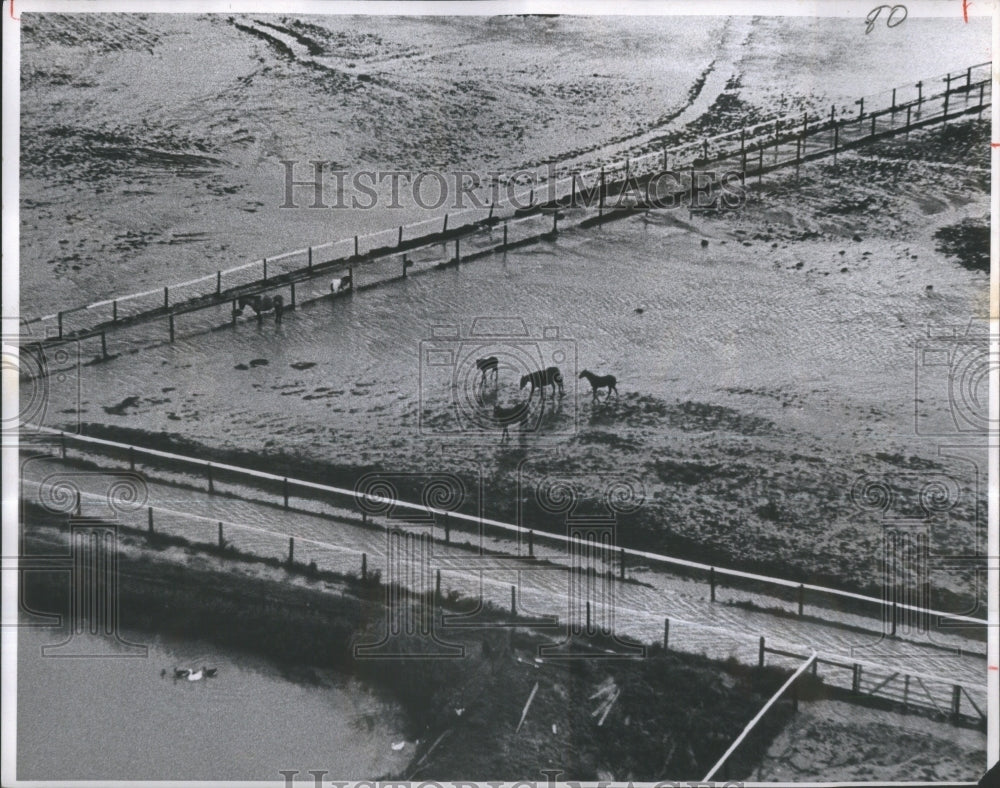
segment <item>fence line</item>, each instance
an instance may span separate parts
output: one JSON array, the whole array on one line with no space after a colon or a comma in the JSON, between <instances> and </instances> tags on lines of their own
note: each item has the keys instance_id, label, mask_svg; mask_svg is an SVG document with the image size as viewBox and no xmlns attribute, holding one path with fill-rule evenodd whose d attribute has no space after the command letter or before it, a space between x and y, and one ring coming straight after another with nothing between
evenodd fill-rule
<instances>
[{"instance_id":1,"label":"fence line","mask_svg":"<svg viewBox=\"0 0 1000 788\"><path fill-rule=\"evenodd\" d=\"M817 653L813 652L782 686L764 705L705 776L703 782L709 782L716 773L726 762L731 755L749 734L770 708L814 662L817 658Z\"/></svg>"},{"instance_id":2,"label":"fence line","mask_svg":"<svg viewBox=\"0 0 1000 788\"><path fill-rule=\"evenodd\" d=\"M341 545L310 537L272 530L260 526L172 509L165 506L141 504L134 511L137 516L147 512L147 534L171 535L158 524L152 512L159 512L179 519L208 524L213 531L217 531L219 546L232 544L224 536L224 528L253 532L274 538L275 543L288 544L287 560L291 563L294 558L294 543L311 545L333 553L350 554L361 559L360 567L368 568L367 554L365 550ZM669 649L667 636L670 624L678 624L698 630L758 642L758 668L766 664L766 654L798 660L808 659L808 655L766 645L766 637L734 632L721 626L700 623L674 617L665 619L664 649ZM862 672L857 668L868 668L873 674L885 669L884 665L860 659L843 660L832 656L819 656L817 651L811 649L811 653L817 655L815 662L852 671L855 694L861 694ZM76 517L82 516L82 499L89 498L106 504L108 495L77 490L73 501ZM912 678L950 687L961 686L948 678L910 670L905 674ZM452 555L440 555L435 557L441 568L449 570L468 569L469 565L450 565L457 561L461 562L465 558ZM45 481L26 480L22 477L20 481L23 487L25 483L32 485L40 495ZM470 571L481 573L483 568L477 562ZM870 695L888 682L884 682L865 694ZM983 715L966 691L967 696L979 713ZM485 578L481 577L475 581L481 586ZM503 581L495 581L495 585L504 587ZM910 705L920 705L914 701ZM676 636L672 642L676 645Z\"/></svg>"},{"instance_id":3,"label":"fence line","mask_svg":"<svg viewBox=\"0 0 1000 788\"><path fill-rule=\"evenodd\" d=\"M496 520L356 491L222 463L217 463L154 449L75 434L30 424L22 424L23 428L42 434L58 436L63 459L66 455L67 441L126 453L133 467L136 455L180 463L202 469L207 474L209 491L213 491L212 471L223 471L248 479L264 480L281 484L283 504L288 509L289 489L310 490L348 499L358 505L359 498L380 505L389 505L413 512L465 523L479 527L486 526L514 534L529 541L535 537L567 545L588 545L585 539L544 531ZM633 548L617 547L621 559L636 558L708 573L711 585L711 599L715 600L715 585L719 576L754 581L798 590L800 615L803 608L803 593L808 591L838 598L859 601L891 610L895 619L898 611L908 611L984 628L988 622L984 619L921 607L843 590L711 565Z\"/></svg>"},{"instance_id":4,"label":"fence line","mask_svg":"<svg viewBox=\"0 0 1000 788\"><path fill-rule=\"evenodd\" d=\"M821 656L816 659L816 666L824 665L839 669L850 675L850 691L844 696L847 701L854 701L877 697L903 707L904 711L910 708L919 708L950 719L957 724L966 721L977 725L985 722L986 716L972 697L964 685L954 680L911 670L890 672L886 666L864 660L854 659L847 661L835 657ZM764 637L760 637L758 666L763 667L766 654L799 660L806 658L803 654L766 646ZM948 696L947 700L936 698L926 684L943 687ZM961 710L961 697L963 693L977 714L969 715ZM891 684L902 675L904 686L902 692L889 691ZM916 693L916 686L911 691L911 679L915 679L927 700L921 699ZM864 683L866 678L872 683L866 688ZM817 675L815 666L812 674Z\"/></svg>"},{"instance_id":5,"label":"fence line","mask_svg":"<svg viewBox=\"0 0 1000 788\"><path fill-rule=\"evenodd\" d=\"M690 169L729 162L744 174L757 176L794 163L797 168L803 163L837 153L871 140L904 132L975 111L981 112L991 101L992 81L988 69L992 64L984 63L915 83L917 97L901 101L911 86L882 92L856 101L860 108L856 117L838 116L834 105L829 116L789 115L759 122L751 126L677 146L671 151L665 148L560 177L549 183L539 180L531 188L512 194L512 199L490 206L488 217L463 224L455 223L462 216L487 210L479 207L353 237L353 256L345 249L340 257L314 263L315 252L351 244L352 238L340 239L252 261L184 282L104 300L24 321L28 323L57 321L58 337L42 341L63 341L64 316L111 306L113 315L102 323L76 330L72 338L94 335L101 329L131 321L154 318L182 308L186 311L217 305L248 291L309 277L324 271L448 241L505 222L509 224L520 221L518 205L526 206L525 196L547 195L546 202L532 202L530 210L536 212L546 207L558 209L580 189L598 190L599 220L616 213L622 206L606 207L607 198L617 189L618 203L630 184L661 174L682 174ZM215 292L200 292L178 303L176 290L215 280ZM441 231L417 238L404 239L405 229L440 222ZM118 314L118 306L131 301L156 298L134 314L124 317ZM260 267L263 276L245 281L224 283L222 278L249 272ZM291 270L274 270L277 263L305 256L308 265ZM962 108L948 107L952 96L965 97ZM936 92L929 87L940 81L945 83L944 91ZM896 115L906 112L906 125L896 124ZM389 246L375 247L374 239L388 240ZM772 150L773 160L765 163L765 149ZM552 230L537 234L537 239L555 230L555 219ZM368 247L362 254L362 241Z\"/></svg>"}]
</instances>

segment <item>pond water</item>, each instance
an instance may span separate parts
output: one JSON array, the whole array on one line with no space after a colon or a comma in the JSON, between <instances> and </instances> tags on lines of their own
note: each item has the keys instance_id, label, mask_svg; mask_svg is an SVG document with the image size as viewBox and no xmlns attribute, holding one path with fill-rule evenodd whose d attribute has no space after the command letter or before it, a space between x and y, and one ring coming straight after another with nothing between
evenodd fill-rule
<instances>
[{"instance_id":1,"label":"pond water","mask_svg":"<svg viewBox=\"0 0 1000 788\"><path fill-rule=\"evenodd\" d=\"M198 642L172 642L132 632L125 639L147 646L146 657L126 657L125 650L86 634L93 653L111 653L110 657L68 658L42 656L42 647L63 642L66 635L58 629L25 628L18 630L18 696L17 777L30 780L282 780L280 770L326 769L344 779L377 777L402 770L415 750L411 741L398 751L391 746L404 740L401 711L356 681L334 679L313 687L286 680L265 662L241 655L222 654ZM196 667L216 666L217 676L196 681L173 678L173 667Z\"/></svg>"}]
</instances>

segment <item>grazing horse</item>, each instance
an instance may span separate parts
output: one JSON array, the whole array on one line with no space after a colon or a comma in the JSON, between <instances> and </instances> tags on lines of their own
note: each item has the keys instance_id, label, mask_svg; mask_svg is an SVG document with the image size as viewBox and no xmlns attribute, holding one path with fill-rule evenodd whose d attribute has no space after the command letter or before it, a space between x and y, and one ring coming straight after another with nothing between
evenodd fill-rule
<instances>
[{"instance_id":1,"label":"grazing horse","mask_svg":"<svg viewBox=\"0 0 1000 788\"><path fill-rule=\"evenodd\" d=\"M508 429L511 424L517 423L523 426L528 417L528 409L525 403L510 407L504 407L499 405L495 405L493 411L495 419L499 422L502 427L502 431L501 442L510 438Z\"/></svg>"},{"instance_id":2,"label":"grazing horse","mask_svg":"<svg viewBox=\"0 0 1000 788\"><path fill-rule=\"evenodd\" d=\"M337 293L346 291L352 289L352 275L345 275L345 276L331 280L330 285L330 289L332 293Z\"/></svg>"},{"instance_id":3,"label":"grazing horse","mask_svg":"<svg viewBox=\"0 0 1000 788\"><path fill-rule=\"evenodd\" d=\"M527 375L522 376L519 387L523 390L526 385L531 384L531 390L529 394L529 401L532 396L536 387L540 389L542 399L544 402L544 387L551 385L553 388L553 399L555 396L555 390L558 385L560 397L565 395L563 387L563 377L558 367L553 366L545 369L533 372Z\"/></svg>"},{"instance_id":4,"label":"grazing horse","mask_svg":"<svg viewBox=\"0 0 1000 788\"><path fill-rule=\"evenodd\" d=\"M485 384L488 374L492 373L495 383L498 379L498 374L499 362L496 356L490 356L476 359L476 367L481 373L480 383Z\"/></svg>"},{"instance_id":5,"label":"grazing horse","mask_svg":"<svg viewBox=\"0 0 1000 788\"><path fill-rule=\"evenodd\" d=\"M283 296L277 293L273 296L256 294L258 295L249 295L239 296L237 302L238 308L234 309L234 317L242 314L245 307L250 306L258 317L261 318L264 312L274 309L275 319L276 323L281 323L284 301Z\"/></svg>"},{"instance_id":6,"label":"grazing horse","mask_svg":"<svg viewBox=\"0 0 1000 788\"><path fill-rule=\"evenodd\" d=\"M617 382L616 376L612 375L599 376L585 369L579 373L578 378L586 378L592 387L593 399L597 399L599 389L604 388L608 388L608 399L613 391L618 397Z\"/></svg>"}]
</instances>

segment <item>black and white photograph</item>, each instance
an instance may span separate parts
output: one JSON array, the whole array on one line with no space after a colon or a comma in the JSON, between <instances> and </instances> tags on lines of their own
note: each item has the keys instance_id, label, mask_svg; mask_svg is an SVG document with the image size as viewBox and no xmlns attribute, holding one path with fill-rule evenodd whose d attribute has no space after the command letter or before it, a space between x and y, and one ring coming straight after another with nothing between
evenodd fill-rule
<instances>
[{"instance_id":1,"label":"black and white photograph","mask_svg":"<svg viewBox=\"0 0 1000 788\"><path fill-rule=\"evenodd\" d=\"M280 788L427 788L936 783L1000 786L1000 648L998 219L1000 127L992 100L1000 13L996 0L501 2L7 0L3 7L3 786L256 783Z\"/></svg>"}]
</instances>

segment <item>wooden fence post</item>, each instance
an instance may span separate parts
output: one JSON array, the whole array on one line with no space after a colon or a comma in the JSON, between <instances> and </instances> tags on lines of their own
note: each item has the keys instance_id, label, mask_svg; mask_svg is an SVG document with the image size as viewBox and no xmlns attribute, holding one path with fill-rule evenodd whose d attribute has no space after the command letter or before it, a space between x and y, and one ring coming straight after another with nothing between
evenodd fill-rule
<instances>
[{"instance_id":1,"label":"wooden fence post","mask_svg":"<svg viewBox=\"0 0 1000 788\"><path fill-rule=\"evenodd\" d=\"M906 132L906 138L908 139L911 122L911 118L912 106L907 106Z\"/></svg>"},{"instance_id":2,"label":"wooden fence post","mask_svg":"<svg viewBox=\"0 0 1000 788\"><path fill-rule=\"evenodd\" d=\"M586 631L589 635L592 630L592 625L591 604L590 600L586 600Z\"/></svg>"},{"instance_id":3,"label":"wooden fence post","mask_svg":"<svg viewBox=\"0 0 1000 788\"><path fill-rule=\"evenodd\" d=\"M216 281L216 295L217 297L221 295L221 270L217 270Z\"/></svg>"},{"instance_id":4,"label":"wooden fence post","mask_svg":"<svg viewBox=\"0 0 1000 788\"><path fill-rule=\"evenodd\" d=\"M558 233L558 228L557 224L558 216L558 209L553 211L553 220L552 233L554 234Z\"/></svg>"},{"instance_id":5,"label":"wooden fence post","mask_svg":"<svg viewBox=\"0 0 1000 788\"><path fill-rule=\"evenodd\" d=\"M311 270L313 266L313 247L309 245L307 252L307 269Z\"/></svg>"},{"instance_id":6,"label":"wooden fence post","mask_svg":"<svg viewBox=\"0 0 1000 788\"><path fill-rule=\"evenodd\" d=\"M63 338L63 312L61 311L57 313L58 340Z\"/></svg>"},{"instance_id":7,"label":"wooden fence post","mask_svg":"<svg viewBox=\"0 0 1000 788\"><path fill-rule=\"evenodd\" d=\"M571 198L569 206L570 208L574 208L576 204L576 172L571 173ZM492 205L491 208L492 211Z\"/></svg>"},{"instance_id":8,"label":"wooden fence post","mask_svg":"<svg viewBox=\"0 0 1000 788\"><path fill-rule=\"evenodd\" d=\"M440 600L441 598L441 570L437 569L435 573L435 599Z\"/></svg>"},{"instance_id":9,"label":"wooden fence post","mask_svg":"<svg viewBox=\"0 0 1000 788\"><path fill-rule=\"evenodd\" d=\"M984 101L984 90L985 82L980 83L979 97L978 118L981 119L982 112Z\"/></svg>"},{"instance_id":10,"label":"wooden fence post","mask_svg":"<svg viewBox=\"0 0 1000 788\"><path fill-rule=\"evenodd\" d=\"M450 543L450 519L448 513L444 513L445 539L446 544Z\"/></svg>"},{"instance_id":11,"label":"wooden fence post","mask_svg":"<svg viewBox=\"0 0 1000 788\"><path fill-rule=\"evenodd\" d=\"M289 537L288 554L288 564L291 565L294 563L294 537Z\"/></svg>"},{"instance_id":12,"label":"wooden fence post","mask_svg":"<svg viewBox=\"0 0 1000 788\"><path fill-rule=\"evenodd\" d=\"M169 287L164 286L164 309L169 308Z\"/></svg>"},{"instance_id":13,"label":"wooden fence post","mask_svg":"<svg viewBox=\"0 0 1000 788\"><path fill-rule=\"evenodd\" d=\"M154 532L154 520L153 507L150 505L147 509L147 529L149 534L152 535Z\"/></svg>"},{"instance_id":14,"label":"wooden fence post","mask_svg":"<svg viewBox=\"0 0 1000 788\"><path fill-rule=\"evenodd\" d=\"M946 124L948 114L949 100L950 96L950 92L946 91L944 99L943 120Z\"/></svg>"},{"instance_id":15,"label":"wooden fence post","mask_svg":"<svg viewBox=\"0 0 1000 788\"><path fill-rule=\"evenodd\" d=\"M852 688L851 690L852 694L858 694L860 690L861 674L861 666L855 663L853 666L852 684Z\"/></svg>"},{"instance_id":16,"label":"wooden fence post","mask_svg":"<svg viewBox=\"0 0 1000 788\"><path fill-rule=\"evenodd\" d=\"M894 117L896 109L896 88L892 88L892 93L891 112Z\"/></svg>"},{"instance_id":17,"label":"wooden fence post","mask_svg":"<svg viewBox=\"0 0 1000 788\"><path fill-rule=\"evenodd\" d=\"M917 105L919 110L922 105L922 88L923 84L921 80L920 82L916 83L915 86L918 90L918 100Z\"/></svg>"},{"instance_id":18,"label":"wooden fence post","mask_svg":"<svg viewBox=\"0 0 1000 788\"><path fill-rule=\"evenodd\" d=\"M871 118L871 127L870 136L874 137L876 132L876 115L872 113Z\"/></svg>"},{"instance_id":19,"label":"wooden fence post","mask_svg":"<svg viewBox=\"0 0 1000 788\"><path fill-rule=\"evenodd\" d=\"M958 723L960 713L961 695L961 687L957 684L953 686L952 693L951 714L953 723Z\"/></svg>"},{"instance_id":20,"label":"wooden fence post","mask_svg":"<svg viewBox=\"0 0 1000 788\"><path fill-rule=\"evenodd\" d=\"M267 266L268 262L266 257L262 259L263 277L263 282L266 283L268 279L268 273Z\"/></svg>"},{"instance_id":21,"label":"wooden fence post","mask_svg":"<svg viewBox=\"0 0 1000 788\"><path fill-rule=\"evenodd\" d=\"M511 585L510 590L510 599L511 615L516 617L516 587L513 585Z\"/></svg>"},{"instance_id":22,"label":"wooden fence post","mask_svg":"<svg viewBox=\"0 0 1000 788\"><path fill-rule=\"evenodd\" d=\"M897 628L898 611L897 602L893 601L890 612L891 620L891 635L895 636Z\"/></svg>"},{"instance_id":23,"label":"wooden fence post","mask_svg":"<svg viewBox=\"0 0 1000 788\"><path fill-rule=\"evenodd\" d=\"M860 123L864 116L864 97L858 100L859 108L858 122Z\"/></svg>"},{"instance_id":24,"label":"wooden fence post","mask_svg":"<svg viewBox=\"0 0 1000 788\"><path fill-rule=\"evenodd\" d=\"M355 258L359 257L359 236L355 234L354 239L354 256Z\"/></svg>"},{"instance_id":25,"label":"wooden fence post","mask_svg":"<svg viewBox=\"0 0 1000 788\"><path fill-rule=\"evenodd\" d=\"M118 302L116 298L112 303L112 317L113 323L118 323ZM981 98L982 96L982 89L981 91Z\"/></svg>"},{"instance_id":26,"label":"wooden fence post","mask_svg":"<svg viewBox=\"0 0 1000 788\"><path fill-rule=\"evenodd\" d=\"M296 285L294 281L290 283L291 306L294 310L296 307Z\"/></svg>"},{"instance_id":27,"label":"wooden fence post","mask_svg":"<svg viewBox=\"0 0 1000 788\"><path fill-rule=\"evenodd\" d=\"M225 545L223 529L223 524L220 520L218 523L218 548L223 549Z\"/></svg>"},{"instance_id":28,"label":"wooden fence post","mask_svg":"<svg viewBox=\"0 0 1000 788\"><path fill-rule=\"evenodd\" d=\"M283 506L286 511L289 507L289 482L288 477L284 477L283 482Z\"/></svg>"},{"instance_id":29,"label":"wooden fence post","mask_svg":"<svg viewBox=\"0 0 1000 788\"><path fill-rule=\"evenodd\" d=\"M106 339L106 334L103 330L101 333L101 339L102 359L106 361L108 357Z\"/></svg>"},{"instance_id":30,"label":"wooden fence post","mask_svg":"<svg viewBox=\"0 0 1000 788\"><path fill-rule=\"evenodd\" d=\"M715 603L716 599L715 567L710 567L709 577L710 585L710 601Z\"/></svg>"},{"instance_id":31,"label":"wooden fence post","mask_svg":"<svg viewBox=\"0 0 1000 788\"><path fill-rule=\"evenodd\" d=\"M625 581L626 575L626 556L625 549L622 547L619 554L619 563L620 579Z\"/></svg>"},{"instance_id":32,"label":"wooden fence post","mask_svg":"<svg viewBox=\"0 0 1000 788\"><path fill-rule=\"evenodd\" d=\"M800 584L798 588L798 616L802 617L804 606L804 585Z\"/></svg>"},{"instance_id":33,"label":"wooden fence post","mask_svg":"<svg viewBox=\"0 0 1000 788\"><path fill-rule=\"evenodd\" d=\"M77 517L80 517L82 512L82 496L81 491L77 488L75 495L75 513Z\"/></svg>"},{"instance_id":34,"label":"wooden fence post","mask_svg":"<svg viewBox=\"0 0 1000 788\"><path fill-rule=\"evenodd\" d=\"M760 636L759 640L758 663L758 667L763 667L765 663L765 636Z\"/></svg>"},{"instance_id":35,"label":"wooden fence post","mask_svg":"<svg viewBox=\"0 0 1000 788\"><path fill-rule=\"evenodd\" d=\"M214 494L214 483L213 479L212 466L209 462L206 467L207 472L208 494Z\"/></svg>"},{"instance_id":36,"label":"wooden fence post","mask_svg":"<svg viewBox=\"0 0 1000 788\"><path fill-rule=\"evenodd\" d=\"M402 245L403 237L403 227L401 224L399 227L398 234L397 247L401 246Z\"/></svg>"},{"instance_id":37,"label":"wooden fence post","mask_svg":"<svg viewBox=\"0 0 1000 788\"><path fill-rule=\"evenodd\" d=\"M234 298L231 305L232 307L231 315L232 317L232 325L235 326L237 321L237 300Z\"/></svg>"},{"instance_id":38,"label":"wooden fence post","mask_svg":"<svg viewBox=\"0 0 1000 788\"><path fill-rule=\"evenodd\" d=\"M966 92L971 88L971 67L968 67L966 73Z\"/></svg>"},{"instance_id":39,"label":"wooden fence post","mask_svg":"<svg viewBox=\"0 0 1000 788\"><path fill-rule=\"evenodd\" d=\"M503 228L503 248L505 252L508 245L508 222L505 220Z\"/></svg>"},{"instance_id":40,"label":"wooden fence post","mask_svg":"<svg viewBox=\"0 0 1000 788\"><path fill-rule=\"evenodd\" d=\"M456 263L460 263L461 259L460 246L460 238L455 238L455 257Z\"/></svg>"},{"instance_id":41,"label":"wooden fence post","mask_svg":"<svg viewBox=\"0 0 1000 788\"><path fill-rule=\"evenodd\" d=\"M447 212L444 216L442 233L446 233L447 232L448 220L448 215Z\"/></svg>"},{"instance_id":42,"label":"wooden fence post","mask_svg":"<svg viewBox=\"0 0 1000 788\"><path fill-rule=\"evenodd\" d=\"M528 545L529 557L534 557L533 536L533 530L529 529L528 532Z\"/></svg>"},{"instance_id":43,"label":"wooden fence post","mask_svg":"<svg viewBox=\"0 0 1000 788\"><path fill-rule=\"evenodd\" d=\"M664 650L668 650L669 646L669 638L670 620L667 616L664 620L663 645Z\"/></svg>"}]
</instances>

